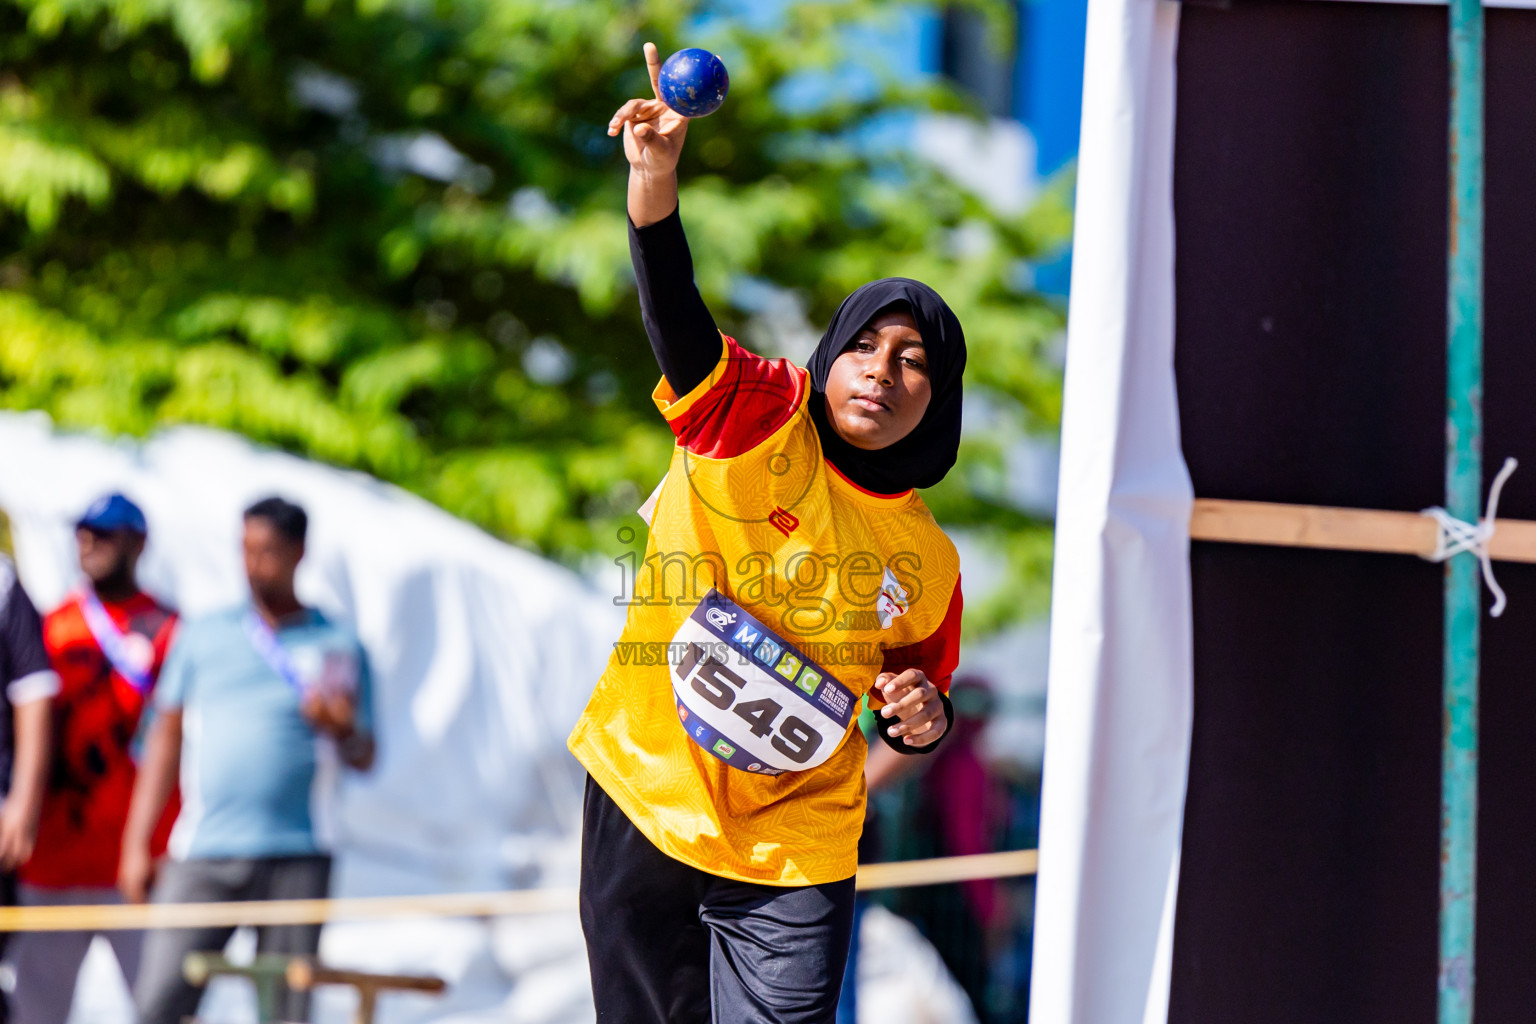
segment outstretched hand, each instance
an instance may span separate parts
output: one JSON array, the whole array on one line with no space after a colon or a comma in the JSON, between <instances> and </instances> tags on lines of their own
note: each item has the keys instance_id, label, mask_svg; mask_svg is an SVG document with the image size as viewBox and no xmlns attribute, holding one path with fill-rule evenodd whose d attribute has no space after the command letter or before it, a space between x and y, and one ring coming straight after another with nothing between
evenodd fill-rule
<instances>
[{"instance_id":1,"label":"outstretched hand","mask_svg":"<svg viewBox=\"0 0 1536 1024\"><path fill-rule=\"evenodd\" d=\"M669 108L660 97L659 82L661 63L657 47L648 41L643 46L654 98L629 100L615 114L607 126L610 137L622 133L625 155L631 167L628 191L628 213L636 226L643 227L666 218L677 206L676 170L690 119Z\"/></svg>"},{"instance_id":2,"label":"outstretched hand","mask_svg":"<svg viewBox=\"0 0 1536 1024\"><path fill-rule=\"evenodd\" d=\"M623 132L625 155L632 167L658 176L675 172L690 120L671 109L660 97L659 80L661 65L658 49L648 41L643 47L654 97L648 99L632 99L620 107L608 124L608 134L613 137Z\"/></svg>"}]
</instances>

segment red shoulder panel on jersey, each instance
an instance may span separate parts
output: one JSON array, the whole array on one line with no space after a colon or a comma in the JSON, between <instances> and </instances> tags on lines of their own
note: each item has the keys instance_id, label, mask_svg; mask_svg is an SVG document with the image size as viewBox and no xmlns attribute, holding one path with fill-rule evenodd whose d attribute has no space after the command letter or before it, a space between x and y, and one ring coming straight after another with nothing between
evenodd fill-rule
<instances>
[{"instance_id":1,"label":"red shoulder panel on jersey","mask_svg":"<svg viewBox=\"0 0 1536 1024\"><path fill-rule=\"evenodd\" d=\"M930 681L942 692L948 693L952 675L958 665L963 604L960 580L958 575L943 622L929 637L917 643L889 649L884 652L882 672L900 672L912 668L921 669Z\"/></svg>"},{"instance_id":2,"label":"red shoulder panel on jersey","mask_svg":"<svg viewBox=\"0 0 1536 1024\"><path fill-rule=\"evenodd\" d=\"M743 454L762 442L786 423L799 403L804 374L786 359L768 359L742 348L733 338L725 337L721 364L702 387L705 391L679 399L678 404L686 403L686 410L669 421L679 443L695 454L711 458L729 458Z\"/></svg>"}]
</instances>

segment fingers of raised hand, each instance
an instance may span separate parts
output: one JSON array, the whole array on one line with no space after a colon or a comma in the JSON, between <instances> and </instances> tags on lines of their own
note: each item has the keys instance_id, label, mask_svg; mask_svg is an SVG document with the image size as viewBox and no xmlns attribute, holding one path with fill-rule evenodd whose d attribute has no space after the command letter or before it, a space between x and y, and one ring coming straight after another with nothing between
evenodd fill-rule
<instances>
[{"instance_id":1,"label":"fingers of raised hand","mask_svg":"<svg viewBox=\"0 0 1536 1024\"><path fill-rule=\"evenodd\" d=\"M654 96L660 100L659 79L661 64L658 50L654 43L646 42L643 47L643 51L646 62Z\"/></svg>"},{"instance_id":2,"label":"fingers of raised hand","mask_svg":"<svg viewBox=\"0 0 1536 1024\"><path fill-rule=\"evenodd\" d=\"M638 126L642 124L650 125L664 117L669 110L661 100L632 99L623 105L612 117L608 126L608 133L610 137L618 135L626 125Z\"/></svg>"},{"instance_id":3,"label":"fingers of raised hand","mask_svg":"<svg viewBox=\"0 0 1536 1024\"><path fill-rule=\"evenodd\" d=\"M624 125L640 118L639 112L648 102L655 102L641 99L631 99L621 106L612 117L608 125L608 134L612 136L617 135Z\"/></svg>"}]
</instances>

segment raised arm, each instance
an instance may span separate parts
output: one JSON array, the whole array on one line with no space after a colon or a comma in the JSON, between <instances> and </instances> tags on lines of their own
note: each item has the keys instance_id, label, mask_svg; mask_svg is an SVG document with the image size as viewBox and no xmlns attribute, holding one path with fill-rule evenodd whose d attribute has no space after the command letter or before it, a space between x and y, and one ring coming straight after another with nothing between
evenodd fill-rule
<instances>
[{"instance_id":1,"label":"raised arm","mask_svg":"<svg viewBox=\"0 0 1536 1024\"><path fill-rule=\"evenodd\" d=\"M610 137L622 133L625 153L630 165L627 201L631 255L637 279L643 322L656 359L670 387L679 396L687 394L708 377L720 358L721 342L716 326L695 285L691 256L678 213L677 167L689 120L669 108L659 97L660 56L653 43L645 43L644 51L653 89L653 99L632 99L617 111L608 127Z\"/></svg>"}]
</instances>

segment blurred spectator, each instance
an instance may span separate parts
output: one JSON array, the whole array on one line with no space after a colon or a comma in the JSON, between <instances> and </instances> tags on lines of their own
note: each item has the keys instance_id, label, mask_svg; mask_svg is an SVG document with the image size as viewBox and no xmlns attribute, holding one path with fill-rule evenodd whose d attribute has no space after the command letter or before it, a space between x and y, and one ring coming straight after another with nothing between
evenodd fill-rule
<instances>
[{"instance_id":1,"label":"blurred spectator","mask_svg":"<svg viewBox=\"0 0 1536 1024\"><path fill-rule=\"evenodd\" d=\"M928 763L927 759L920 759L898 752L887 743L873 742L877 734L876 715L865 703L859 718L859 725L868 746L865 768L867 795L871 798ZM855 899L855 910L849 951L834 1024L854 1024L858 1019L858 982L861 948L861 931L870 900L866 894L858 893ZM865 823L858 846L860 865L883 861L878 823L874 819L874 806L871 801L867 806Z\"/></svg>"},{"instance_id":2,"label":"blurred spectator","mask_svg":"<svg viewBox=\"0 0 1536 1024\"><path fill-rule=\"evenodd\" d=\"M1002 881L999 887L1004 900L1005 925L999 929L999 945L992 950L992 972L988 1013L991 1024L1025 1024L1029 1001L1034 913L1035 878L1031 876ZM1005 761L995 766L1006 795L1006 828L1000 842L1000 849L1015 850L1037 849L1039 845L1040 775L1037 766Z\"/></svg>"},{"instance_id":3,"label":"blurred spectator","mask_svg":"<svg viewBox=\"0 0 1536 1024\"><path fill-rule=\"evenodd\" d=\"M121 842L136 772L131 749L149 693L157 678L175 626L176 614L137 588L136 569L148 532L142 511L122 494L111 494L94 503L75 525L79 562L85 577L79 589L45 618L43 633L48 655L62 683L54 714L55 755L48 778L35 850L19 873L19 902L24 905L97 904L119 901L115 886ZM24 932L13 939L11 954L16 980L12 1001L14 1020L21 1024L64 1024L69 1015L78 972L96 932ZM137 974L142 933L135 931L103 931L129 984ZM176 806L170 801L155 836L155 852L162 852Z\"/></svg>"},{"instance_id":4,"label":"blurred spectator","mask_svg":"<svg viewBox=\"0 0 1536 1024\"><path fill-rule=\"evenodd\" d=\"M6 794L0 804L0 904L14 904L14 869L30 857L36 837L49 755L52 701L59 691L59 682L47 659L39 614L21 585L10 560L0 554L0 786ZM0 1020L7 1016L6 1002L0 999Z\"/></svg>"},{"instance_id":5,"label":"blurred spectator","mask_svg":"<svg viewBox=\"0 0 1536 1024\"><path fill-rule=\"evenodd\" d=\"M170 857L153 883L156 903L326 897L330 871L328 840L312 818L311 803L322 804L335 773L321 770L336 758L352 769L367 770L373 759L368 662L355 634L297 601L293 580L304 551L307 517L301 508L276 497L252 505L245 514L243 548L251 599L247 604L181 626L154 697L157 714L135 792L124 839L119 883L127 899L141 902L156 871L150 844L155 823L181 769L184 806L170 840ZM157 930L146 938L135 992L140 1024L178 1024L196 1011L201 992L182 978L183 959L191 951L222 949L232 927ZM258 931L258 952L313 955L318 947L320 926L265 926ZM283 992L279 1019L300 1022L308 1016L307 993Z\"/></svg>"},{"instance_id":6,"label":"blurred spectator","mask_svg":"<svg viewBox=\"0 0 1536 1024\"><path fill-rule=\"evenodd\" d=\"M930 847L916 852L918 856L956 856L1001 850L1006 824L1006 803L1001 786L979 750L979 741L996 704L989 684L975 677L957 677L949 690L955 710L955 721L949 736L917 783L918 791L914 819L909 826L915 835L929 837ZM1009 923L1001 882L985 878L954 885L920 887L906 891L897 899L897 910L920 926L969 996L980 1020L990 1021L988 990L992 961Z\"/></svg>"}]
</instances>

